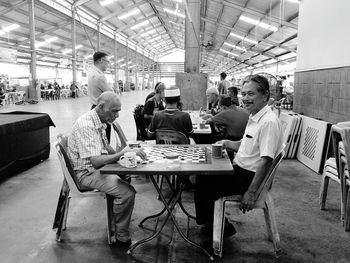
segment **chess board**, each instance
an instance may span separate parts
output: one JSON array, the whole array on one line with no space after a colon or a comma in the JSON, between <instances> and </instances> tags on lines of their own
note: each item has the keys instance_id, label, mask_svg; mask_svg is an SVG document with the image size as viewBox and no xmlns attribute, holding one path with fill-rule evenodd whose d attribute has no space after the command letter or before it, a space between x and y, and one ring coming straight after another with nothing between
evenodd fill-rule
<instances>
[{"instance_id":1,"label":"chess board","mask_svg":"<svg viewBox=\"0 0 350 263\"><path fill-rule=\"evenodd\" d=\"M163 145L160 147L155 146L151 147L144 147L144 151L147 155L146 162L156 162L154 163L171 162L188 163L209 164L211 160L208 151L206 147L197 146L193 145ZM174 154L178 154L178 157L173 159L168 159L167 156L169 153Z\"/></svg>"}]
</instances>

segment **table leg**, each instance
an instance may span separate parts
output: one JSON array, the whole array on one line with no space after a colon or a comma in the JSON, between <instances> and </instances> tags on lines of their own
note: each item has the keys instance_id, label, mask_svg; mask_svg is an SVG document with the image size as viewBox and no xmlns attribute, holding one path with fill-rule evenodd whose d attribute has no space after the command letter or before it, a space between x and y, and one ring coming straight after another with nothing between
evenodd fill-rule
<instances>
[{"instance_id":1,"label":"table leg","mask_svg":"<svg viewBox=\"0 0 350 263\"><path fill-rule=\"evenodd\" d=\"M177 222L175 217L172 212L176 205L176 204L180 202L182 192L184 188L184 186L182 182L181 182L175 187L174 192L175 197L171 204L169 206L156 181L153 176L150 176L151 180L155 187L165 207L165 208L168 212L164 221L159 230L151 236L142 240L139 241L132 246L130 248L127 252L129 254L139 245L143 243L147 242L153 239L160 234L160 233L168 219L170 215L170 217L174 224L178 232L185 241L194 246L200 249L208 256L210 260L214 259L212 255L204 248L198 244L189 239L185 236Z\"/></svg>"}]
</instances>

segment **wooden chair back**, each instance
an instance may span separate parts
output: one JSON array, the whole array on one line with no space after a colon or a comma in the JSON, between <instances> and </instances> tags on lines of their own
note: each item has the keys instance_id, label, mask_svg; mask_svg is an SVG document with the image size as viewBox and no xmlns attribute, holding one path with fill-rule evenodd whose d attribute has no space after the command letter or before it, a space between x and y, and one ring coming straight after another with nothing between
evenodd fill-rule
<instances>
[{"instance_id":1,"label":"wooden chair back","mask_svg":"<svg viewBox=\"0 0 350 263\"><path fill-rule=\"evenodd\" d=\"M160 129L156 130L156 143L159 144L188 144L190 143L188 137L183 133L178 131L165 129Z\"/></svg>"}]
</instances>

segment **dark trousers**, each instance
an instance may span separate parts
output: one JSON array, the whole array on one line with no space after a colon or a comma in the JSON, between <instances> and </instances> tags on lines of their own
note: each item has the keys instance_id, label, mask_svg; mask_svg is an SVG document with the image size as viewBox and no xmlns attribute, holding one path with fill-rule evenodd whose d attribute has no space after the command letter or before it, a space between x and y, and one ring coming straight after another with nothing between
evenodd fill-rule
<instances>
[{"instance_id":1,"label":"dark trousers","mask_svg":"<svg viewBox=\"0 0 350 263\"><path fill-rule=\"evenodd\" d=\"M108 124L107 122L106 135L107 139L110 144L111 130L111 124ZM97 105L92 105L91 110L95 108L96 106Z\"/></svg>"},{"instance_id":2,"label":"dark trousers","mask_svg":"<svg viewBox=\"0 0 350 263\"><path fill-rule=\"evenodd\" d=\"M194 196L196 213L196 220L197 224L213 224L214 204L216 200L223 196L236 195L244 194L248 188L254 177L255 173L244 169L238 166L234 166L234 173L231 175L197 175L196 180L195 192Z\"/></svg>"}]
</instances>

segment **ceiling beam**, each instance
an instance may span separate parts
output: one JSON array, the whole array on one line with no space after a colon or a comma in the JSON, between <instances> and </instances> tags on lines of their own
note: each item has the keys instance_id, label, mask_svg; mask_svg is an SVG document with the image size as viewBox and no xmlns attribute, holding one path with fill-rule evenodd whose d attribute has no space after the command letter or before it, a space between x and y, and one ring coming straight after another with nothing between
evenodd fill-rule
<instances>
[{"instance_id":1,"label":"ceiling beam","mask_svg":"<svg viewBox=\"0 0 350 263\"><path fill-rule=\"evenodd\" d=\"M73 4L73 7L77 7L82 5L86 3L87 2L92 1L90 0L75 0Z\"/></svg>"},{"instance_id":2,"label":"ceiling beam","mask_svg":"<svg viewBox=\"0 0 350 263\"><path fill-rule=\"evenodd\" d=\"M15 10L20 7L24 5L25 4L27 4L27 1L25 0L23 1L21 1L13 5L8 7L9 8L6 8L0 12L0 16L2 16L14 10Z\"/></svg>"},{"instance_id":3,"label":"ceiling beam","mask_svg":"<svg viewBox=\"0 0 350 263\"><path fill-rule=\"evenodd\" d=\"M139 2L129 6L125 7L123 11L118 10L118 11L112 13L107 15L107 16L101 18L100 21L103 22L108 20L112 18L112 17L116 17L124 13L125 13L126 8L128 10L130 10L134 8L138 7L143 4L147 4L143 1L141 1Z\"/></svg>"},{"instance_id":4,"label":"ceiling beam","mask_svg":"<svg viewBox=\"0 0 350 263\"><path fill-rule=\"evenodd\" d=\"M298 29L298 25L280 19L272 16L268 16L268 19L266 14L244 7L241 6L235 3L229 2L225 0L223 2L224 6L228 6L241 11L257 17L261 19L263 18L274 22L282 25L288 27L292 28L296 30ZM212 0L215 2L218 2L214 0Z\"/></svg>"},{"instance_id":5,"label":"ceiling beam","mask_svg":"<svg viewBox=\"0 0 350 263\"><path fill-rule=\"evenodd\" d=\"M116 32L122 32L127 29L132 27L133 26L143 22L151 19L157 16L154 14L152 15L151 15L140 20L135 21L135 23L131 24L127 24L124 26L117 29Z\"/></svg>"}]
</instances>

